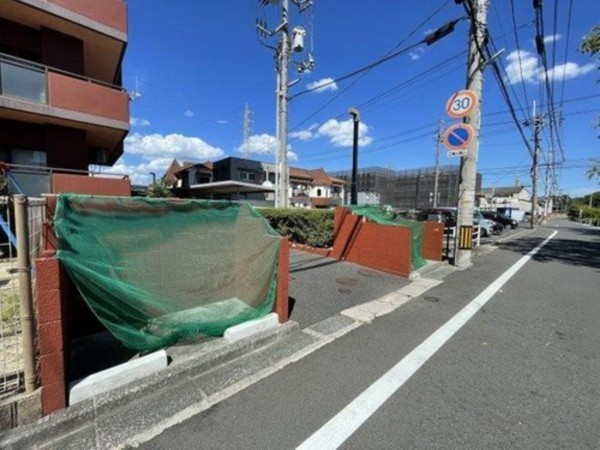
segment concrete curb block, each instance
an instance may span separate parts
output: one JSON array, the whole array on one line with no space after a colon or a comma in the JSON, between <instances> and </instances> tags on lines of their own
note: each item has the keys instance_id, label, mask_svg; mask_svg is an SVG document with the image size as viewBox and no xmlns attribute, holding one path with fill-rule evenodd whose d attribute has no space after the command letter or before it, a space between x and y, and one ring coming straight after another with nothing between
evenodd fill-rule
<instances>
[{"instance_id":1,"label":"concrete curb block","mask_svg":"<svg viewBox=\"0 0 600 450\"><path fill-rule=\"evenodd\" d=\"M149 376L158 371L167 368L168 364L168 358L165 350L161 350L137 359L132 360L103 371L99 372L73 383L69 393L69 404L71 405L124 385L144 377Z\"/></svg>"},{"instance_id":2,"label":"concrete curb block","mask_svg":"<svg viewBox=\"0 0 600 450\"><path fill-rule=\"evenodd\" d=\"M279 316L275 313L271 313L262 318L242 323L231 327L225 330L223 338L229 342L235 342L247 338L258 333L274 329L279 326Z\"/></svg>"}]
</instances>

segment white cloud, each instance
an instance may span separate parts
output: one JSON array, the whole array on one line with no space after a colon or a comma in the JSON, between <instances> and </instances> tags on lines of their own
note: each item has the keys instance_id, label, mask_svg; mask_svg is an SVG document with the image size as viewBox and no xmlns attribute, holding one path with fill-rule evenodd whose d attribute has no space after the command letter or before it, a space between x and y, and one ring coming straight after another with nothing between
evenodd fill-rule
<instances>
[{"instance_id":1,"label":"white cloud","mask_svg":"<svg viewBox=\"0 0 600 450\"><path fill-rule=\"evenodd\" d=\"M330 119L319 127L317 131L318 135L329 138L332 144L339 147L350 147L353 143L353 130L354 126L352 118L345 121L338 121L335 119ZM359 128L359 145L364 146L371 144L373 140L368 134L369 132L369 126L361 121Z\"/></svg>"},{"instance_id":2,"label":"white cloud","mask_svg":"<svg viewBox=\"0 0 600 450\"><path fill-rule=\"evenodd\" d=\"M195 116L195 114L192 110L188 109L184 112L185 117L191 118Z\"/></svg>"},{"instance_id":3,"label":"white cloud","mask_svg":"<svg viewBox=\"0 0 600 450\"><path fill-rule=\"evenodd\" d=\"M151 124L148 120L141 118L131 117L130 119L130 123L131 127L145 127L150 125Z\"/></svg>"},{"instance_id":4,"label":"white cloud","mask_svg":"<svg viewBox=\"0 0 600 450\"><path fill-rule=\"evenodd\" d=\"M524 81L528 83L535 84L545 80L545 72L539 65L537 56L531 52L523 50L519 51L515 50L506 57L508 63L506 67L506 71L509 83L514 84ZM570 79L587 74L595 68L595 64L591 63L580 66L579 64L572 62L554 66L547 71L548 80L555 80Z\"/></svg>"},{"instance_id":5,"label":"white cloud","mask_svg":"<svg viewBox=\"0 0 600 450\"><path fill-rule=\"evenodd\" d=\"M236 149L237 151L251 155L275 155L278 148L278 140L273 136L265 133L263 134L250 136L246 142ZM288 159L293 160L298 160L297 154L292 151L290 146L288 144Z\"/></svg>"},{"instance_id":6,"label":"white cloud","mask_svg":"<svg viewBox=\"0 0 600 450\"><path fill-rule=\"evenodd\" d=\"M581 66L576 63L571 62L567 62L566 64L557 65L553 68L548 70L548 76L549 80L556 80L569 79L584 75L594 70L595 64L591 63Z\"/></svg>"},{"instance_id":7,"label":"white cloud","mask_svg":"<svg viewBox=\"0 0 600 450\"><path fill-rule=\"evenodd\" d=\"M314 88L314 92L319 93L330 91L337 91L338 87L333 78L324 78L311 83L308 83L306 87L310 90Z\"/></svg>"},{"instance_id":8,"label":"white cloud","mask_svg":"<svg viewBox=\"0 0 600 450\"><path fill-rule=\"evenodd\" d=\"M312 139L315 137L312 131L307 129L308 130L302 130L294 132L289 132L289 137L293 139L298 139L302 141L307 141Z\"/></svg>"},{"instance_id":9,"label":"white cloud","mask_svg":"<svg viewBox=\"0 0 600 450\"><path fill-rule=\"evenodd\" d=\"M562 36L559 34L555 34L553 35L549 35L544 37L544 43L546 43L546 44L554 42L560 40Z\"/></svg>"},{"instance_id":10,"label":"white cloud","mask_svg":"<svg viewBox=\"0 0 600 450\"><path fill-rule=\"evenodd\" d=\"M509 83L514 84L518 83L522 81L533 83L538 82L540 71L537 57L531 52L523 50L515 50L507 55L506 59L508 63L506 67L506 71Z\"/></svg>"},{"instance_id":11,"label":"white cloud","mask_svg":"<svg viewBox=\"0 0 600 450\"><path fill-rule=\"evenodd\" d=\"M138 164L127 164L123 157L116 162L116 164L109 168L101 168L101 174L110 174L129 175L132 185L147 185L151 183L152 179L150 172L154 172L157 180L158 180L165 174L168 167L172 160L168 158L158 158Z\"/></svg>"},{"instance_id":12,"label":"white cloud","mask_svg":"<svg viewBox=\"0 0 600 450\"><path fill-rule=\"evenodd\" d=\"M229 121L225 119L221 119L216 121L218 125L219 124L228 124L229 122Z\"/></svg>"},{"instance_id":13,"label":"white cloud","mask_svg":"<svg viewBox=\"0 0 600 450\"><path fill-rule=\"evenodd\" d=\"M125 153L138 155L147 160L152 160L156 158L172 158L197 160L212 159L218 158L224 156L224 150L210 145L198 137L191 137L178 134L173 134L165 135L155 134L143 135L139 133L135 133L125 138Z\"/></svg>"},{"instance_id":14,"label":"white cloud","mask_svg":"<svg viewBox=\"0 0 600 450\"><path fill-rule=\"evenodd\" d=\"M414 61L419 60L422 56L424 54L425 50L423 47L419 47L414 50L410 52L409 53L411 60Z\"/></svg>"}]
</instances>

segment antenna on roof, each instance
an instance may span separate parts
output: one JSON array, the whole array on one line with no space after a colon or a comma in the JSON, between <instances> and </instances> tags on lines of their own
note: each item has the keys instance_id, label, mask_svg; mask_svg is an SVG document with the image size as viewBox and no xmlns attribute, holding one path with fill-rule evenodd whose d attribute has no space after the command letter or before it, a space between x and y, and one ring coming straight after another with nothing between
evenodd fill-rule
<instances>
[{"instance_id":1,"label":"antenna on roof","mask_svg":"<svg viewBox=\"0 0 600 450\"><path fill-rule=\"evenodd\" d=\"M129 93L129 100L131 101L135 101L141 98L143 96L142 95L139 84L139 77L137 72L136 71L135 82L135 88L131 91Z\"/></svg>"}]
</instances>

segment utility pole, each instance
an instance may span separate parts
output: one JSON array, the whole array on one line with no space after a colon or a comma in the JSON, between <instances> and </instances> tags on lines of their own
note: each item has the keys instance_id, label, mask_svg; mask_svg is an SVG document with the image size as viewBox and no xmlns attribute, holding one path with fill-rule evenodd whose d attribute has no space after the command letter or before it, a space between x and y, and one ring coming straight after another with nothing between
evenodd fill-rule
<instances>
[{"instance_id":1,"label":"utility pole","mask_svg":"<svg viewBox=\"0 0 600 450\"><path fill-rule=\"evenodd\" d=\"M296 84L299 80L288 82L290 62L296 64L297 69L300 74L314 69L314 60L310 52L305 62L292 61L292 53L305 52L304 39L307 31L298 25L290 31L290 0L257 0L261 8L281 4L281 22L273 31L269 30L265 21L261 18L257 18L256 27L261 41L265 46L274 50L275 54L277 76L276 95L276 137L277 141L276 160L276 168L275 207L286 208L289 204L288 137L288 90L291 85ZM301 13L310 10L313 5L313 0L291 0ZM272 37L279 34L279 42L276 47L263 43L264 39Z\"/></svg>"},{"instance_id":2,"label":"utility pole","mask_svg":"<svg viewBox=\"0 0 600 450\"><path fill-rule=\"evenodd\" d=\"M352 116L354 128L353 129L353 148L352 167L351 190L351 205L357 205L358 203L357 181L358 151L360 118L360 114L358 110L354 108L350 108L348 113Z\"/></svg>"},{"instance_id":3,"label":"utility pole","mask_svg":"<svg viewBox=\"0 0 600 450\"><path fill-rule=\"evenodd\" d=\"M279 83L277 91L278 121L278 142L277 161L278 183L276 187L277 195L276 199L279 203L274 206L281 208L287 208L289 204L289 196L288 194L289 178L287 152L288 124L288 73L290 57L289 52L289 0L282 0L282 18L280 34L281 34L277 66Z\"/></svg>"},{"instance_id":4,"label":"utility pole","mask_svg":"<svg viewBox=\"0 0 600 450\"><path fill-rule=\"evenodd\" d=\"M544 219L546 220L549 214L549 210L548 212L550 201L549 203L549 198L551 194L550 177L550 173L551 169L550 160L551 162L553 157L552 154L552 150L550 150L547 159L546 163L545 180L544 194L545 199L544 204Z\"/></svg>"},{"instance_id":5,"label":"utility pole","mask_svg":"<svg viewBox=\"0 0 600 450\"><path fill-rule=\"evenodd\" d=\"M532 200L530 224L530 228L534 230L537 208L537 193L538 171L538 163L540 151L540 134L543 122L542 117L536 114L536 105L534 101L533 107L534 141L534 146L533 163L531 172L532 182Z\"/></svg>"},{"instance_id":6,"label":"utility pole","mask_svg":"<svg viewBox=\"0 0 600 450\"><path fill-rule=\"evenodd\" d=\"M477 162L479 143L483 78L483 68L484 64L483 55L487 33L487 20L488 0L471 0L472 15L468 57L466 89L474 91L479 99L477 106L464 118L465 122L471 125L475 134L474 138L467 148L467 155L461 158L459 196L458 202L457 235L461 238L456 240L456 244L454 264L461 267L467 267L471 266L472 248L473 217L475 202L475 195L477 171Z\"/></svg>"},{"instance_id":7,"label":"utility pole","mask_svg":"<svg viewBox=\"0 0 600 450\"><path fill-rule=\"evenodd\" d=\"M443 120L439 118L438 125L438 131L436 137L436 146L435 169L434 187L433 200L433 208L437 208L438 204L438 195L439 175L439 171L440 167L439 166L440 152L442 137L442 130Z\"/></svg>"}]
</instances>

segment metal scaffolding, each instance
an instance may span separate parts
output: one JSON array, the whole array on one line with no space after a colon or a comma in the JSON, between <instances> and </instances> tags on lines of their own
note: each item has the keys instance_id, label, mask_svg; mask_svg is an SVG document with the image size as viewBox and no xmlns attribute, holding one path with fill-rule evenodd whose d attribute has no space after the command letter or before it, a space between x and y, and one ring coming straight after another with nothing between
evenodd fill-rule
<instances>
[{"instance_id":1,"label":"metal scaffolding","mask_svg":"<svg viewBox=\"0 0 600 450\"><path fill-rule=\"evenodd\" d=\"M379 195L381 205L389 205L394 208L409 209L423 209L433 207L433 201L436 167L431 167L403 170L394 170L381 167L369 167L358 170L357 178L358 192ZM457 206L460 171L459 166L440 166L439 171L437 206L442 207L453 207ZM348 183L351 179L351 169L329 173L334 177L342 179ZM477 174L477 191L481 188L481 174Z\"/></svg>"}]
</instances>

